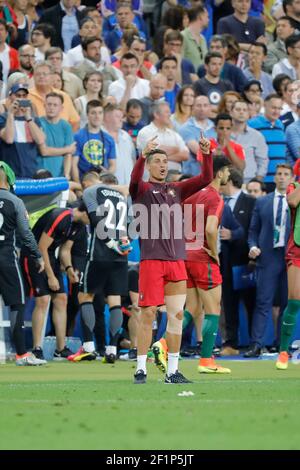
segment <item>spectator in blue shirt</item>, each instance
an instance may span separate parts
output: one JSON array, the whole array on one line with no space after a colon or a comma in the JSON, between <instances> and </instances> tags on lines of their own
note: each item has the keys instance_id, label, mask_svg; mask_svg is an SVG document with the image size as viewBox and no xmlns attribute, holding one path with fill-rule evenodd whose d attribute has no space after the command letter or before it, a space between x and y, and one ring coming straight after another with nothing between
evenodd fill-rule
<instances>
[{"instance_id":1,"label":"spectator in blue shirt","mask_svg":"<svg viewBox=\"0 0 300 470\"><path fill-rule=\"evenodd\" d=\"M88 171L95 169L105 169L112 173L114 173L116 169L116 165L115 161L116 157L116 150L114 141L110 135L109 135L101 129L103 120L103 108L101 102L97 100L91 100L87 105L87 112L88 124L77 132L74 137L77 147L76 156L73 157L73 163L72 168L74 181L79 182L82 175Z\"/></svg>"},{"instance_id":2,"label":"spectator in blue shirt","mask_svg":"<svg viewBox=\"0 0 300 470\"><path fill-rule=\"evenodd\" d=\"M166 77L167 81L167 87L164 95L165 101L169 103L171 113L175 113L176 96L181 87L176 81L177 66L178 62L176 56L165 56L161 61L161 73Z\"/></svg>"},{"instance_id":3,"label":"spectator in blue shirt","mask_svg":"<svg viewBox=\"0 0 300 470\"><path fill-rule=\"evenodd\" d=\"M192 110L192 117L183 125L179 131L180 134L188 148L190 153L189 160L183 162L183 172L193 175L198 175L201 169L200 164L197 160L196 156L199 150L199 141L202 133L208 138L217 136L214 129L214 123L209 118L211 111L211 106L208 97L204 95L200 95L195 98Z\"/></svg>"},{"instance_id":4,"label":"spectator in blue shirt","mask_svg":"<svg viewBox=\"0 0 300 470\"><path fill-rule=\"evenodd\" d=\"M102 33L107 46L113 54L117 50L121 43L121 38L122 38L124 29L125 29L133 23L137 27L139 34L143 39L148 40L148 37L146 25L143 19L138 15L134 15L131 5L125 2L120 2L117 7L116 15L111 15L104 20Z\"/></svg>"},{"instance_id":5,"label":"spectator in blue shirt","mask_svg":"<svg viewBox=\"0 0 300 470\"><path fill-rule=\"evenodd\" d=\"M256 42L250 46L248 55L249 65L250 66L245 69L244 73L248 80L256 79L260 81L263 90L262 95L263 99L270 94L275 92L272 84L272 79L269 74L268 74L262 70L263 63L267 56L267 48L265 44L260 42Z\"/></svg>"},{"instance_id":6,"label":"spectator in blue shirt","mask_svg":"<svg viewBox=\"0 0 300 470\"><path fill-rule=\"evenodd\" d=\"M300 121L298 117L298 120L288 126L286 130L287 153L286 154L287 158L287 162L293 167L296 161L300 156ZM296 112L300 118L300 102L298 102Z\"/></svg>"},{"instance_id":7,"label":"spectator in blue shirt","mask_svg":"<svg viewBox=\"0 0 300 470\"><path fill-rule=\"evenodd\" d=\"M64 100L62 95L58 93L52 92L47 94L45 102L45 107L46 115L40 118L40 122L46 138L45 145L40 146L41 157L38 158L38 168L50 171L53 177L59 177L64 176L70 180L71 174L72 155L76 148L74 141L72 129L71 125L65 120L59 117L62 110Z\"/></svg>"},{"instance_id":8,"label":"spectator in blue shirt","mask_svg":"<svg viewBox=\"0 0 300 470\"><path fill-rule=\"evenodd\" d=\"M138 158L139 154L136 145L137 136L139 132L145 125L142 120L143 110L142 104L139 100L135 99L131 99L127 102L126 109L126 119L123 124L123 128L130 136L135 146L136 150L136 157Z\"/></svg>"},{"instance_id":9,"label":"spectator in blue shirt","mask_svg":"<svg viewBox=\"0 0 300 470\"><path fill-rule=\"evenodd\" d=\"M267 187L267 191L269 192L273 191L275 186L274 179L277 165L286 163L286 138L283 125L279 118L282 107L282 100L277 94L271 94L265 98L265 108L264 115L258 116L249 120L249 125L262 133L268 146L268 153L269 163L267 173L264 179Z\"/></svg>"},{"instance_id":10,"label":"spectator in blue shirt","mask_svg":"<svg viewBox=\"0 0 300 470\"><path fill-rule=\"evenodd\" d=\"M196 72L194 66L191 61L183 57L182 56L183 38L180 32L175 30L171 30L165 34L164 41L164 56L175 56L177 60L177 74L176 79L177 83L183 85L188 84L192 84L197 78ZM159 71L161 68L161 59L156 65L156 69Z\"/></svg>"}]
</instances>

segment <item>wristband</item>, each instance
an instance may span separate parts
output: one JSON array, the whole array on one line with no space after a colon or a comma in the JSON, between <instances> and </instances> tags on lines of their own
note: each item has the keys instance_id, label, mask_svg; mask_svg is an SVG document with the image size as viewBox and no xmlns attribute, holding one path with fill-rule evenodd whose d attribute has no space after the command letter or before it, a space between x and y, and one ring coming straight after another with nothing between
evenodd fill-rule
<instances>
[{"instance_id":1,"label":"wristband","mask_svg":"<svg viewBox=\"0 0 300 470\"><path fill-rule=\"evenodd\" d=\"M65 269L66 273L70 267L71 268L73 269L73 266L72 265L68 265Z\"/></svg>"},{"instance_id":2,"label":"wristband","mask_svg":"<svg viewBox=\"0 0 300 470\"><path fill-rule=\"evenodd\" d=\"M25 121L28 122L26 123L33 121L33 119L31 118Z\"/></svg>"}]
</instances>

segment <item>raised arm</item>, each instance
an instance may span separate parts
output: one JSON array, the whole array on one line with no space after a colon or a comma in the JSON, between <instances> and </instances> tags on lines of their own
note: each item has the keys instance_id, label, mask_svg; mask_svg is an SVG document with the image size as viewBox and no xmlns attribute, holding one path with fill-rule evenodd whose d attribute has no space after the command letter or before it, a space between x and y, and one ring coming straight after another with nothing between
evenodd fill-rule
<instances>
[{"instance_id":1,"label":"raised arm","mask_svg":"<svg viewBox=\"0 0 300 470\"><path fill-rule=\"evenodd\" d=\"M148 184L143 181L144 170L146 158L148 153L158 147L156 140L157 138L156 136L150 140L147 145L142 152L141 156L137 161L133 169L131 174L131 178L129 188L129 193L133 201L137 198L139 194L143 193Z\"/></svg>"},{"instance_id":2,"label":"raised arm","mask_svg":"<svg viewBox=\"0 0 300 470\"><path fill-rule=\"evenodd\" d=\"M298 185L296 189L292 189L291 186L288 189L287 200L289 207L293 208L297 208L300 202L300 185Z\"/></svg>"},{"instance_id":3,"label":"raised arm","mask_svg":"<svg viewBox=\"0 0 300 470\"><path fill-rule=\"evenodd\" d=\"M200 142L200 146L203 156L202 173L199 175L184 181L175 183L175 184L181 188L181 199L182 201L209 184L213 178L213 158L211 152L210 145L210 141L205 138L201 138Z\"/></svg>"},{"instance_id":4,"label":"raised arm","mask_svg":"<svg viewBox=\"0 0 300 470\"><path fill-rule=\"evenodd\" d=\"M137 198L139 193L140 193L142 188L143 182L142 178L143 178L145 163L145 159L142 155L137 161L132 171L131 176L129 188L129 193L133 201Z\"/></svg>"}]
</instances>

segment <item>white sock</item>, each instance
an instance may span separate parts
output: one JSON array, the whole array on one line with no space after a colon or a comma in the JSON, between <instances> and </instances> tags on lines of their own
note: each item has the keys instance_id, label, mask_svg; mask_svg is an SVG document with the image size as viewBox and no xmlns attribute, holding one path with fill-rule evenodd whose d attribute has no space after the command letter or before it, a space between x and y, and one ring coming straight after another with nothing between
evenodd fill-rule
<instances>
[{"instance_id":1,"label":"white sock","mask_svg":"<svg viewBox=\"0 0 300 470\"><path fill-rule=\"evenodd\" d=\"M87 352L94 352L95 350L94 342L92 341L88 342L84 342L83 345L83 349Z\"/></svg>"},{"instance_id":2,"label":"white sock","mask_svg":"<svg viewBox=\"0 0 300 470\"><path fill-rule=\"evenodd\" d=\"M167 375L170 376L170 375L175 373L178 369L179 353L170 353L169 351L168 356L168 366Z\"/></svg>"},{"instance_id":3,"label":"white sock","mask_svg":"<svg viewBox=\"0 0 300 470\"><path fill-rule=\"evenodd\" d=\"M105 352L107 355L112 354L116 355L117 353L117 348L118 347L109 345L107 346L106 347Z\"/></svg>"},{"instance_id":4,"label":"white sock","mask_svg":"<svg viewBox=\"0 0 300 470\"><path fill-rule=\"evenodd\" d=\"M146 369L146 365L147 355L138 355L137 358L137 371L139 370L143 370L145 374L147 373Z\"/></svg>"}]
</instances>

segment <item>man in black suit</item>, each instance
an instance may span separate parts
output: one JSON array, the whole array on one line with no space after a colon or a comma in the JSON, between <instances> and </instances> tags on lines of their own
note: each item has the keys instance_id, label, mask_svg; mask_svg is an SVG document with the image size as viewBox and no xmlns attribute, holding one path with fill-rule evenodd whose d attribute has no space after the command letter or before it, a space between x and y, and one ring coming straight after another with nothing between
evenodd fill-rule
<instances>
[{"instance_id":1,"label":"man in black suit","mask_svg":"<svg viewBox=\"0 0 300 470\"><path fill-rule=\"evenodd\" d=\"M254 313L251 334L251 345L248 351L243 356L249 358L260 356L263 345L263 341L268 319L274 300L274 294L278 294L277 305L280 307L274 322L275 338L274 346L278 345L279 340L278 327L278 318L285 308L288 300L287 275L285 255L290 229L290 218L286 196L287 189L293 178L293 170L291 166L286 164L279 164L276 169L275 180L276 187L274 191L263 197L257 199L253 213L249 230L248 241L250 251L248 256L252 259L257 260L257 280L256 307Z\"/></svg>"},{"instance_id":2,"label":"man in black suit","mask_svg":"<svg viewBox=\"0 0 300 470\"><path fill-rule=\"evenodd\" d=\"M256 200L242 191L243 175L240 171L233 167L230 171L230 176L227 185L222 188L225 198L225 203L229 206L237 220L244 230L244 236L236 240L232 240L226 251L226 254L221 252L221 269L223 280L222 298L225 317L226 340L221 351L221 355L235 355L239 353L238 348L239 308L240 300L243 300L245 306L248 314L248 318L251 319L255 304L255 287L251 287L234 291L233 273L232 268L238 266L247 266L249 262L248 253L249 252L247 243L248 231L255 202ZM222 240L222 230L228 228L223 225L220 232Z\"/></svg>"},{"instance_id":3,"label":"man in black suit","mask_svg":"<svg viewBox=\"0 0 300 470\"><path fill-rule=\"evenodd\" d=\"M81 18L80 12L75 6L76 0L61 0L61 2L56 5L45 10L40 19L38 23L49 23L55 28L56 34L55 40L53 42L53 46L59 47L66 52L71 48L72 37L79 33L79 22Z\"/></svg>"}]
</instances>

